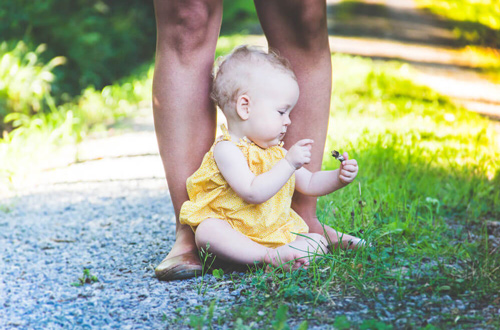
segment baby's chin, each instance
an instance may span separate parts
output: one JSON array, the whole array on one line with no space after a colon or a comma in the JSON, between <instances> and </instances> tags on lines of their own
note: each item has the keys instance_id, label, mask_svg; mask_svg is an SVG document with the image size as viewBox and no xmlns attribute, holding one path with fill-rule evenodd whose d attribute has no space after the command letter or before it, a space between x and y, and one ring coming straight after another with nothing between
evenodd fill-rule
<instances>
[{"instance_id":1,"label":"baby's chin","mask_svg":"<svg viewBox=\"0 0 500 330\"><path fill-rule=\"evenodd\" d=\"M276 142L269 142L264 144L254 143L257 145L261 148L264 149L275 147L281 145L281 141L279 140Z\"/></svg>"},{"instance_id":2,"label":"baby's chin","mask_svg":"<svg viewBox=\"0 0 500 330\"><path fill-rule=\"evenodd\" d=\"M279 139L274 139L276 140L263 142L259 141L251 141L255 144L261 148L264 149L270 148L275 146L279 146L281 144L281 140Z\"/></svg>"}]
</instances>

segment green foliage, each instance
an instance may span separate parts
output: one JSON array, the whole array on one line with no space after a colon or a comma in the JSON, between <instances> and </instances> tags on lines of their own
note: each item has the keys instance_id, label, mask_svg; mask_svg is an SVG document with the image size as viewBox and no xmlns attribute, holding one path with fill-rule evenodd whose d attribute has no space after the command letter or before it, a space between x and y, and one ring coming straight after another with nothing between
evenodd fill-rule
<instances>
[{"instance_id":1,"label":"green foliage","mask_svg":"<svg viewBox=\"0 0 500 330\"><path fill-rule=\"evenodd\" d=\"M214 269L212 272L212 274L215 278L220 279L222 279L224 274L224 271L221 269Z\"/></svg>"},{"instance_id":2,"label":"green foliage","mask_svg":"<svg viewBox=\"0 0 500 330\"><path fill-rule=\"evenodd\" d=\"M74 95L91 84L99 89L128 74L140 64L151 59L154 53L155 43L155 29L153 3L139 0L120 1L100 0L80 1L49 0L41 2L5 0L0 6L0 35L7 36L11 39L21 39L28 40L36 44L46 43L48 48L44 60L59 55L65 56L69 62L63 69L55 71L59 82L54 87L55 95L61 95L64 91Z\"/></svg>"},{"instance_id":3,"label":"green foliage","mask_svg":"<svg viewBox=\"0 0 500 330\"><path fill-rule=\"evenodd\" d=\"M225 35L229 34L238 33L242 33L247 32L251 25L255 24L259 24L258 19L253 1L243 0L234 0L232 1L224 1L223 16L223 20L221 29L221 33Z\"/></svg>"},{"instance_id":4,"label":"green foliage","mask_svg":"<svg viewBox=\"0 0 500 330\"><path fill-rule=\"evenodd\" d=\"M212 301L209 307L206 312L202 315L201 316L195 315L191 315L189 318L189 324L193 329L197 329L201 330L206 328L213 329L212 322L213 317L214 317L215 306L216 300Z\"/></svg>"},{"instance_id":5,"label":"green foliage","mask_svg":"<svg viewBox=\"0 0 500 330\"><path fill-rule=\"evenodd\" d=\"M32 51L24 42L20 41L16 44L10 44L4 41L0 45L0 131L10 128L3 125L4 117L8 123L14 119L5 118L10 113L14 113L28 116L48 108L49 106L53 109L54 105L51 94L51 85L54 79L53 70L56 66L63 64L66 60L62 57L56 57L52 59L47 63L43 63L40 59L40 55L45 51L46 47L43 43ZM13 123L14 127L19 126Z\"/></svg>"},{"instance_id":6,"label":"green foliage","mask_svg":"<svg viewBox=\"0 0 500 330\"><path fill-rule=\"evenodd\" d=\"M81 96L74 101L60 106L64 109L68 109L74 111L76 116L81 119L82 125L81 130L86 132L93 127L100 126L104 127L113 123L117 120L121 118L133 116L140 107L150 107L151 101L151 90L153 74L153 66L144 66L131 76L121 80L111 85L106 86L101 90L97 90L93 87L89 87L84 90Z\"/></svg>"},{"instance_id":7,"label":"green foliage","mask_svg":"<svg viewBox=\"0 0 500 330\"><path fill-rule=\"evenodd\" d=\"M114 123L121 118L134 116L140 108L150 107L151 101L151 88L153 72L153 68L149 66L143 66L134 75L99 90L90 87L84 90L82 96L62 105L53 107L47 112L38 112L31 116L25 113L15 112L9 114L6 118L15 129L9 133L5 132L0 140L0 169L0 183L5 184L23 176L28 170L37 170L36 166L41 166L46 155L55 153L58 147L76 143L93 131L102 130Z\"/></svg>"},{"instance_id":8,"label":"green foliage","mask_svg":"<svg viewBox=\"0 0 500 330\"><path fill-rule=\"evenodd\" d=\"M78 282L71 283L72 286L80 287L86 284L91 284L99 281L97 277L93 275L91 275L90 270L86 268L84 268L83 271L83 276L79 278L78 277Z\"/></svg>"},{"instance_id":9,"label":"green foliage","mask_svg":"<svg viewBox=\"0 0 500 330\"><path fill-rule=\"evenodd\" d=\"M65 93L74 96L90 85L99 90L132 73L139 66L152 60L155 52L156 32L153 1L134 0L122 1L100 0L79 0L70 2L63 0L29 1L23 0L5 0L0 3L0 35L9 40L24 40L34 44L47 44L47 50L42 58L45 63L51 58L61 55L67 58L67 65L54 71L57 76L57 81L53 88L54 95L68 101ZM247 26L258 22L253 2L244 0L224 2L224 21L222 29L223 33L247 31Z\"/></svg>"}]
</instances>

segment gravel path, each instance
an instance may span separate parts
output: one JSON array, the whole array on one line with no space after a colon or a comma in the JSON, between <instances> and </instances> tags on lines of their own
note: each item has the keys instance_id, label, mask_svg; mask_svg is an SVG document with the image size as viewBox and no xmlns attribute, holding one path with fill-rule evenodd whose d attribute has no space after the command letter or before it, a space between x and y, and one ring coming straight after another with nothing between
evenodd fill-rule
<instances>
[{"instance_id":1,"label":"gravel path","mask_svg":"<svg viewBox=\"0 0 500 330\"><path fill-rule=\"evenodd\" d=\"M0 230L0 329L118 329L183 328L178 325L171 327L174 319L183 318L183 314L196 306L209 304L216 295L227 295L227 301L235 298L226 287L208 291L203 295L197 294L201 285L200 278L167 283L158 281L155 277L153 267L163 259L173 243L175 225L169 197L164 180L144 179L93 183L58 184L28 191L15 197L0 199ZM91 275L97 276L98 282L81 286L73 286L83 274L83 268L89 269ZM216 280L212 276L205 278L205 285L209 285Z\"/></svg>"},{"instance_id":2,"label":"gravel path","mask_svg":"<svg viewBox=\"0 0 500 330\"><path fill-rule=\"evenodd\" d=\"M201 278L165 283L155 279L153 268L164 256L171 247L175 226L168 193L162 179L132 179L119 181L56 184L26 191L18 196L0 199L0 253L0 329L188 329L186 317L206 308L213 300L217 300L216 317L224 319L226 307L245 302L242 290L251 289L246 283L235 288L227 274L221 281L207 275L202 283ZM397 288L388 288L373 298L343 295L333 291L328 301L311 311L311 307L298 304L292 307L290 316L306 311L317 320L310 323L309 329L331 329L331 322L338 316L345 315L351 322L358 323L365 319L376 319L395 324L398 329L410 323L438 322L454 314L469 317L481 316L489 319L500 312L493 306L483 306L447 296L433 296L419 295L408 297L403 301L397 299ZM70 285L82 277L84 267L99 281L78 287ZM214 328L232 329L232 325ZM289 320L297 326L300 320Z\"/></svg>"},{"instance_id":3,"label":"gravel path","mask_svg":"<svg viewBox=\"0 0 500 330\"><path fill-rule=\"evenodd\" d=\"M63 328L144 328L165 326L162 315L170 312L174 300L179 307L190 299L191 295L179 295L178 290L194 287L194 281L177 282L174 286L160 283L154 277L152 266L158 262L170 247L175 227L164 182L159 180L142 180L118 182L65 184L32 191L21 196L2 200L4 212L0 214L0 246L2 258L0 268L0 328L40 329ZM97 276L99 282L81 287L71 286L82 276L84 267L90 269L91 274Z\"/></svg>"}]
</instances>

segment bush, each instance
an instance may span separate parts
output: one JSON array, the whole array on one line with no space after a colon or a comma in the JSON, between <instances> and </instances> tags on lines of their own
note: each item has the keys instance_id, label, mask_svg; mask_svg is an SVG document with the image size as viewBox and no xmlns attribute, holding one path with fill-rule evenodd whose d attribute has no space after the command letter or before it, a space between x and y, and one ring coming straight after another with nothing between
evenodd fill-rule
<instances>
[{"instance_id":1,"label":"bush","mask_svg":"<svg viewBox=\"0 0 500 330\"><path fill-rule=\"evenodd\" d=\"M53 94L58 95L65 93L76 95L91 84L99 89L130 73L139 65L152 59L155 47L155 29L153 1L132 0L122 1L100 0L79 0L75 1L55 0L36 1L16 0L3 0L0 5L0 35L8 36L10 40L20 39L27 40L36 44L46 43L48 48L43 59L47 61L57 55L63 55L69 60L65 67L55 71L57 78L57 84L53 86Z\"/></svg>"},{"instance_id":2,"label":"bush","mask_svg":"<svg viewBox=\"0 0 500 330\"><path fill-rule=\"evenodd\" d=\"M133 0L120 1L102 0L78 0L74 1L58 0L31 1L23 0L1 0L0 5L0 36L8 36L9 40L23 40L36 44L47 43L47 52L43 54L43 60L47 62L51 58L61 54L67 58L67 65L54 71L57 77L56 82L53 86L53 95L60 96L66 101L91 85L99 89L129 75L139 66L154 59L156 32L153 1ZM223 33L242 31L247 24L257 21L253 2L244 0L237 0L224 2L224 14Z\"/></svg>"},{"instance_id":3,"label":"bush","mask_svg":"<svg viewBox=\"0 0 500 330\"><path fill-rule=\"evenodd\" d=\"M255 8L254 2L246 0L233 0L231 1L225 1L224 4L223 20L221 30L221 34L239 33L243 33L247 31L252 24L258 24L258 20Z\"/></svg>"},{"instance_id":4,"label":"bush","mask_svg":"<svg viewBox=\"0 0 500 330\"><path fill-rule=\"evenodd\" d=\"M49 107L55 107L51 95L51 84L55 78L52 71L55 67L64 63L65 57L56 57L52 59L46 64L40 61L40 55L47 47L43 44L39 46L34 50L30 50L24 42L20 41L14 46L6 42L0 43L0 131L12 129L12 125L8 126L4 124L4 118L11 113L15 113L30 116Z\"/></svg>"}]
</instances>

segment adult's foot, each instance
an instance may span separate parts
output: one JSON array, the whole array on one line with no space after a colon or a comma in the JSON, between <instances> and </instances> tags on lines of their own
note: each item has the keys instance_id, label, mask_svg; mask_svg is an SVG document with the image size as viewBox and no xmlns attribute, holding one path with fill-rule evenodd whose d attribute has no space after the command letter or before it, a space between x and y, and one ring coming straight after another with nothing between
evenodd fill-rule
<instances>
[{"instance_id":1,"label":"adult's foot","mask_svg":"<svg viewBox=\"0 0 500 330\"><path fill-rule=\"evenodd\" d=\"M161 281L167 281L191 278L202 274L202 266L194 239L194 234L189 226L182 225L176 232L176 239L174 245L169 253L166 257L155 269L156 277Z\"/></svg>"}]
</instances>

